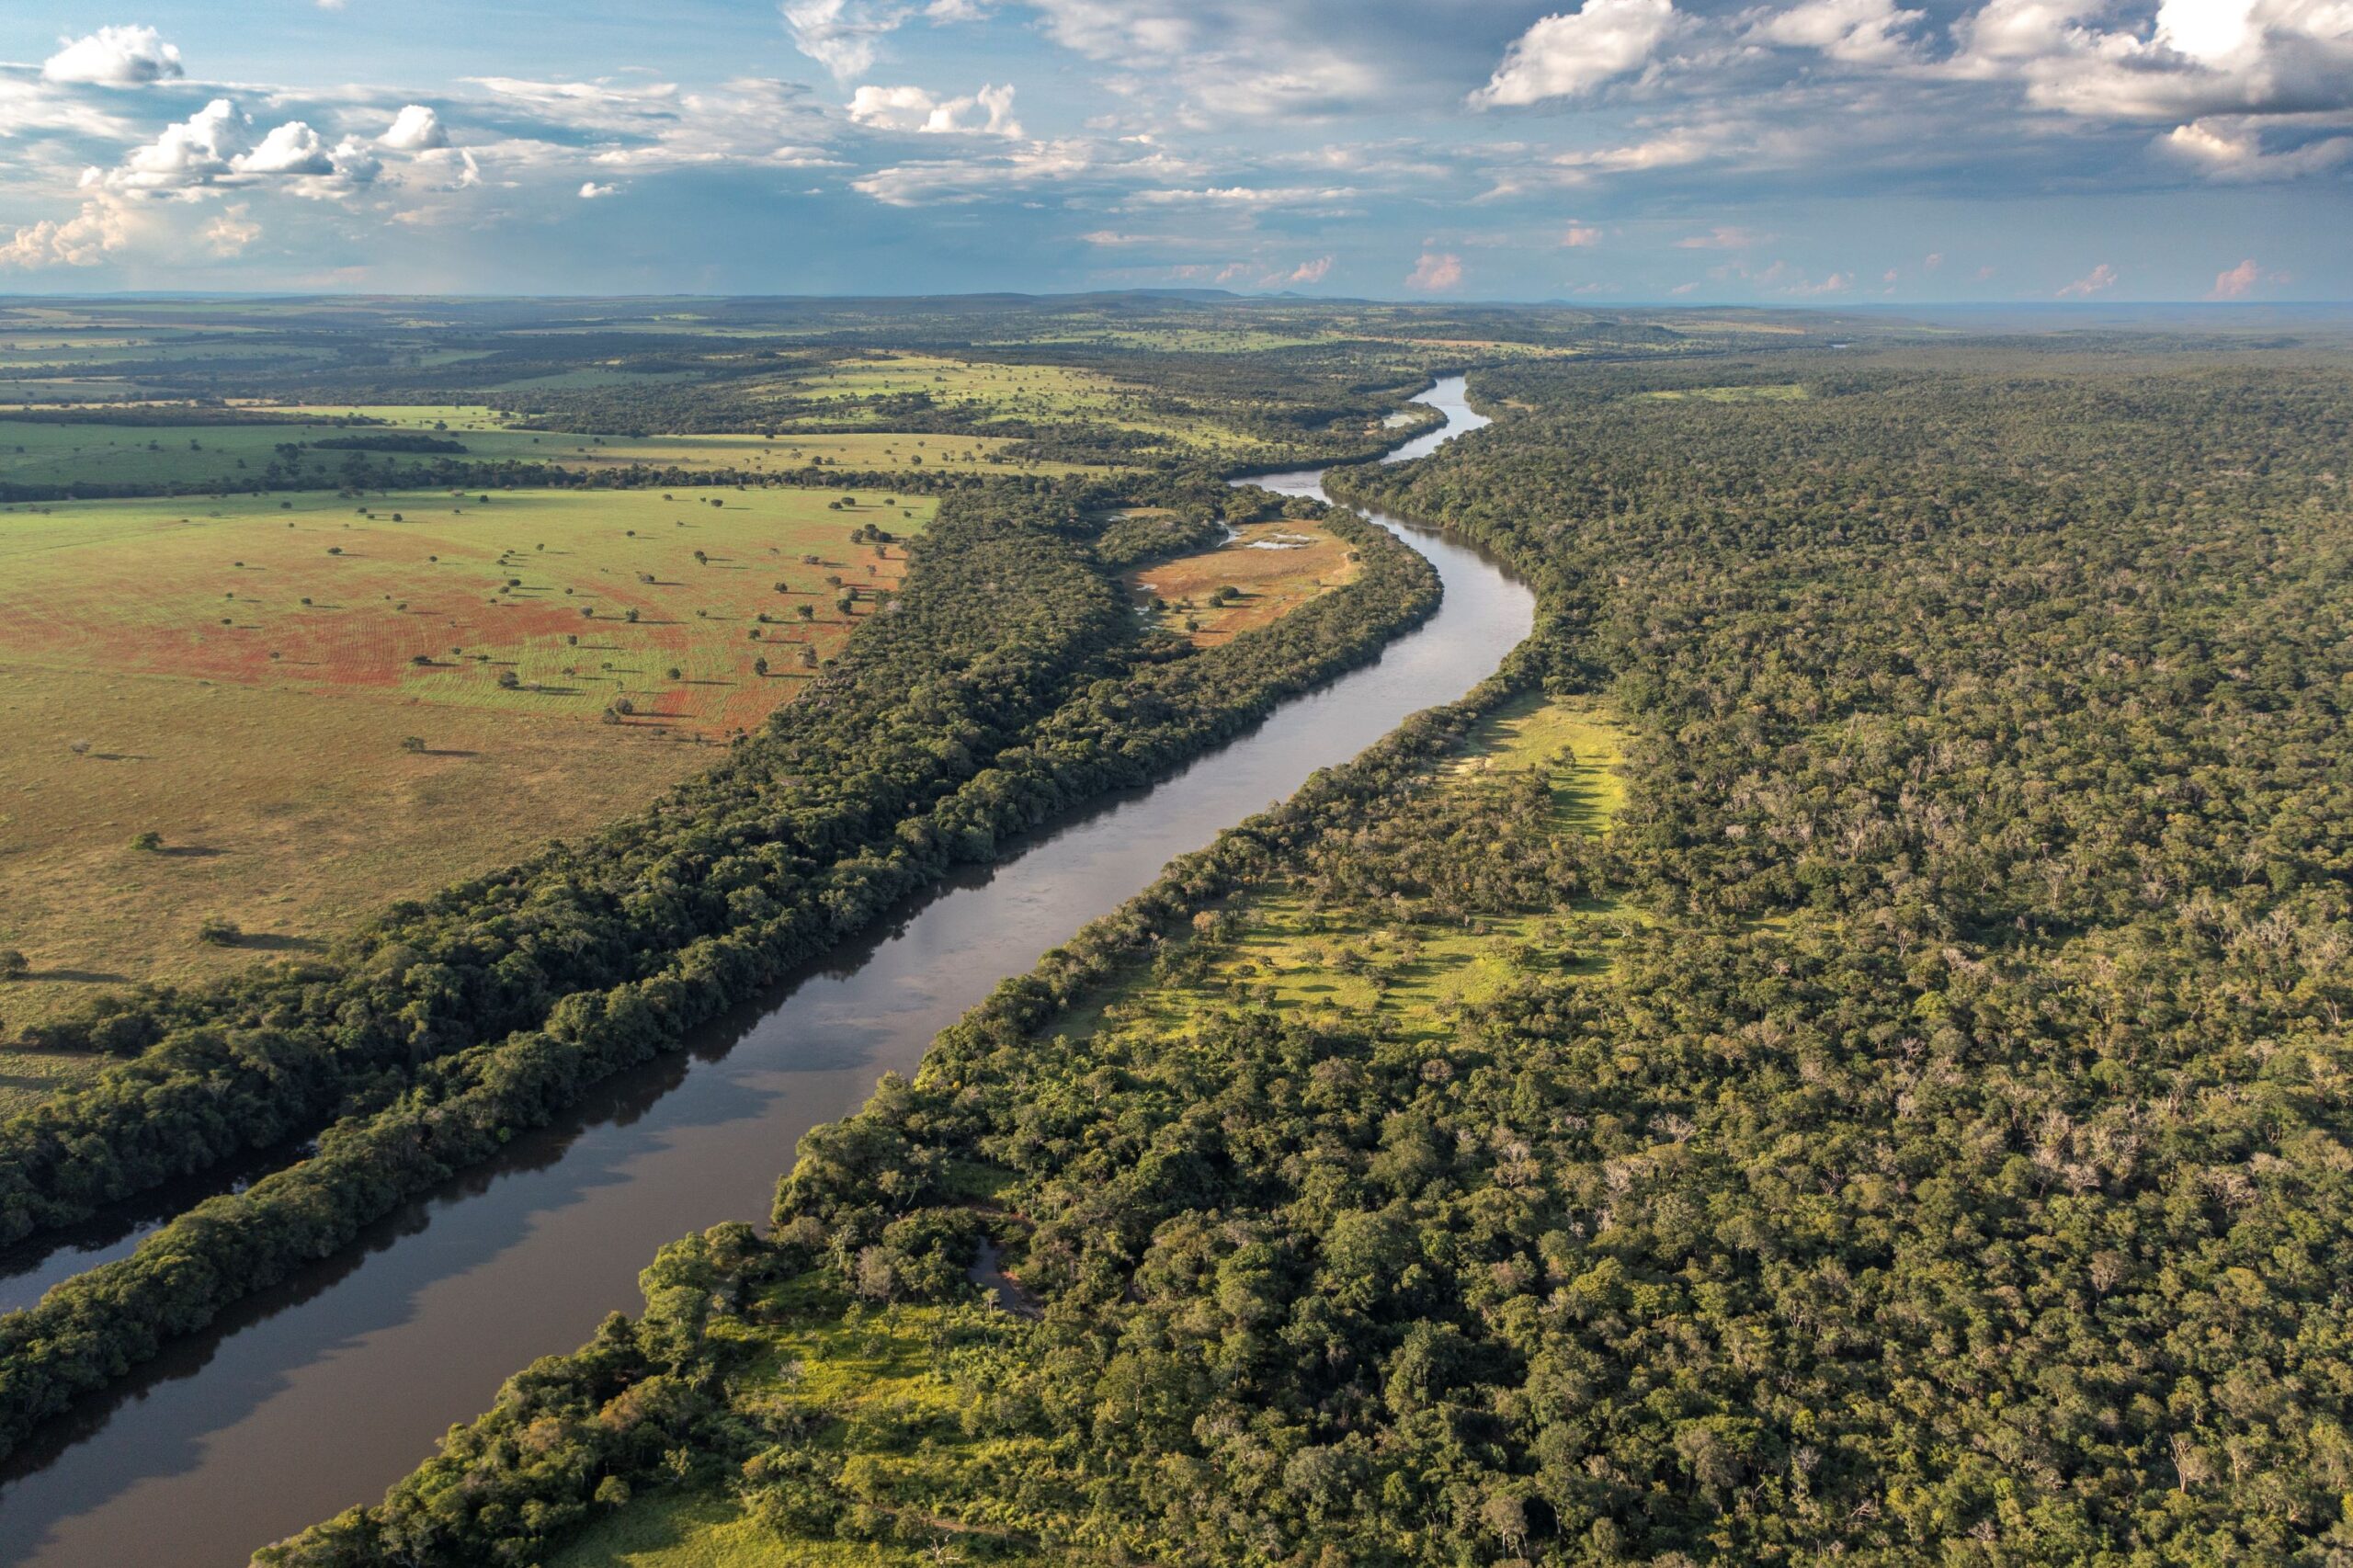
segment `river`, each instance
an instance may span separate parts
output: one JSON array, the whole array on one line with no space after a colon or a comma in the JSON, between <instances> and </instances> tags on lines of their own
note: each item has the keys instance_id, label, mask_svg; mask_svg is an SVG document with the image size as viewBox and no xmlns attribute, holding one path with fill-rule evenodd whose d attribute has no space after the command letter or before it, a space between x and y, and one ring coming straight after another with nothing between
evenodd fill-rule
<instances>
[{"instance_id":1,"label":"river","mask_svg":"<svg viewBox=\"0 0 2353 1568\"><path fill-rule=\"evenodd\" d=\"M36 1435L0 1471L0 1562L98 1568L98 1564L239 1565L255 1547L377 1496L430 1453L442 1432L487 1407L502 1380L537 1357L577 1346L608 1312L639 1307L635 1276L663 1243L724 1220L761 1221L801 1133L858 1107L883 1071L913 1072L932 1038L998 983L1149 883L1167 861L1296 790L1313 770L1349 759L1414 711L1458 698L1487 675L1532 626L1533 597L1480 552L1424 528L1375 517L1434 562L1445 585L1441 608L1369 665L1337 677L1157 786L1110 797L1019 844L1011 858L957 876L673 1055L610 1081L554 1126L520 1136L496 1158L371 1226L358 1244L287 1284L261 1293ZM1483 424L1454 377L1422 395L1447 421L1390 454L1404 461ZM1248 482L1321 499L1320 470ZM108 1234L97 1250L128 1250L125 1237Z\"/></svg>"}]
</instances>

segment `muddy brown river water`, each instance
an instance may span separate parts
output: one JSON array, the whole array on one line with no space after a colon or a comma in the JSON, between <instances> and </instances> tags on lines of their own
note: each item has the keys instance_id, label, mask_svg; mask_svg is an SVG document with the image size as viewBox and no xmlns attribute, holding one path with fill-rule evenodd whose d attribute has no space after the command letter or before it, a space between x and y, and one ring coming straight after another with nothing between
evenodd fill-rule
<instances>
[{"instance_id":1,"label":"muddy brown river water","mask_svg":"<svg viewBox=\"0 0 2353 1568\"><path fill-rule=\"evenodd\" d=\"M1435 531L1376 517L1434 562L1445 585L1441 608L1366 665L1279 709L1260 726L1154 787L1107 799L924 896L674 1055L609 1082L556 1125L518 1137L499 1157L372 1226L357 1246L252 1301L37 1435L0 1470L0 1562L95 1568L242 1564L254 1548L381 1494L431 1452L442 1431L487 1406L502 1380L534 1358L578 1346L608 1311L637 1308L636 1275L664 1242L727 1219L760 1220L803 1131L858 1107L883 1071L913 1072L932 1038L1005 978L1149 883L1166 861L1297 789L1313 770L1347 760L1415 710L1458 698L1487 675L1532 626L1533 597L1487 557ZM18 1266L51 1277L127 1251L152 1221L110 1227ZM1406 460L1487 421L1467 408L1459 377L1423 394L1448 420L1390 455ZM1320 496L1320 470L1251 480L1286 494Z\"/></svg>"}]
</instances>

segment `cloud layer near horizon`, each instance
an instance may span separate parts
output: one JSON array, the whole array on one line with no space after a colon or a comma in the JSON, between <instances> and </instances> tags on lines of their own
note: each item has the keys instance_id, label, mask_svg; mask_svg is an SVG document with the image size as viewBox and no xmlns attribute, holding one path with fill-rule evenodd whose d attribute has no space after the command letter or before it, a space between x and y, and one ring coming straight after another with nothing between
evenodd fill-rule
<instances>
[{"instance_id":1,"label":"cloud layer near horizon","mask_svg":"<svg viewBox=\"0 0 2353 1568\"><path fill-rule=\"evenodd\" d=\"M790 0L732 39L656 34L606 59L584 42L576 70L515 72L532 40L430 19L452 0L347 0L309 31L403 29L404 68L384 84L342 83L339 52L322 46L314 74L287 68L285 41L226 23L205 36L117 18L63 38L1 38L0 78L0 267L25 287L670 288L797 291L1207 283L1373 296L1774 300L2337 297L2353 286L2340 243L2353 165L2353 11L2339 0L1995 0L1912 10L1893 0L1710 6L1692 0L1582 0L1573 8L1478 0ZM2211 256L2180 243L2230 212ZM265 44L275 73L244 62Z\"/></svg>"}]
</instances>

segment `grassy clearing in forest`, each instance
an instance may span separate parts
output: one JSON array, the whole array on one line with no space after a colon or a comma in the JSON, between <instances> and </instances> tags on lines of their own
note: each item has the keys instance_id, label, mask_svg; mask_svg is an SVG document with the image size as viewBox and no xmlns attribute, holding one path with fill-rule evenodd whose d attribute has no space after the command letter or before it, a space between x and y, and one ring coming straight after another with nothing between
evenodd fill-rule
<instances>
[{"instance_id":1,"label":"grassy clearing in forest","mask_svg":"<svg viewBox=\"0 0 2353 1568\"><path fill-rule=\"evenodd\" d=\"M911 354L873 356L840 362L821 371L781 381L767 389L799 397L838 401L844 406L831 417L855 417L868 400L922 393L938 406L960 409L975 417L1062 424L1084 422L1160 437L1177 446L1250 449L1263 442L1206 416L1173 415L1153 408L1142 392L1099 371L1064 366L993 362Z\"/></svg>"},{"instance_id":2,"label":"grassy clearing in forest","mask_svg":"<svg viewBox=\"0 0 2353 1568\"><path fill-rule=\"evenodd\" d=\"M1455 1005L1491 998L1540 965L1549 971L1576 974L1606 971L1611 946L1643 917L1617 900L1592 901L1574 910L1480 918L1469 926L1379 912L1313 908L1279 882L1237 906L1242 927L1200 980L1163 984L1138 970L1097 1004L1058 1021L1049 1032L1080 1035L1107 1026L1166 1039L1188 1036L1200 1012L1246 995L1272 1007L1352 1016L1382 1013L1412 1033L1436 1038L1447 1031L1446 1015ZM1596 834L1606 831L1625 796L1620 765L1625 732L1597 700L1529 696L1510 702L1479 725L1461 755L1445 766L1445 774L1466 784L1482 778L1542 768L1550 775L1552 834Z\"/></svg>"},{"instance_id":3,"label":"grassy clearing in forest","mask_svg":"<svg viewBox=\"0 0 2353 1568\"><path fill-rule=\"evenodd\" d=\"M0 1119L30 1108L51 1096L80 1087L92 1081L108 1062L104 1058L0 1048Z\"/></svg>"},{"instance_id":4,"label":"grassy clearing in forest","mask_svg":"<svg viewBox=\"0 0 2353 1568\"><path fill-rule=\"evenodd\" d=\"M800 1276L771 1291L745 1332L756 1337L750 1371L736 1383L737 1409L801 1434L791 1447L817 1461L839 1493L854 1500L870 1540L816 1540L756 1517L736 1501L712 1491L646 1492L601 1519L550 1561L548 1568L746 1568L754 1564L835 1565L878 1568L951 1561L1008 1564L1070 1561L1042 1556L1020 1535L987 1523L986 1513L1011 1499L972 1500L971 1476L995 1469L1016 1473L1043 1439L976 1439L964 1436L958 1417L974 1395L950 1380L959 1358L1009 1354L1021 1329L1018 1321L982 1305L870 1307L855 1301L833 1276L821 1272ZM935 1517L927 1506L953 1498L957 1519ZM953 1557L930 1551L939 1542L953 1543Z\"/></svg>"},{"instance_id":5,"label":"grassy clearing in forest","mask_svg":"<svg viewBox=\"0 0 2353 1568\"><path fill-rule=\"evenodd\" d=\"M227 503L82 502L0 512L0 574L10 585L0 636L0 861L12 897L0 914L0 946L26 953L33 977L0 985L0 1038L124 981L197 979L264 956L295 954L393 898L417 895L630 811L711 759L695 741L755 724L792 696L871 607L844 616L829 577L863 591L897 583L906 550L852 543L852 530L872 523L904 540L932 516L930 501L861 493L854 509L829 510L838 492L501 492L491 496L401 494L358 502L316 494ZM199 940L206 919L226 919L249 935L228 946ZM152 831L161 849L131 847Z\"/></svg>"},{"instance_id":6,"label":"grassy clearing in forest","mask_svg":"<svg viewBox=\"0 0 2353 1568\"><path fill-rule=\"evenodd\" d=\"M1196 645L1211 646L1276 620L1319 596L1355 579L1359 570L1355 551L1316 523L1285 520L1242 526L1235 538L1213 551L1159 562L1129 574L1127 581L1141 603L1164 629L1186 633ZM1225 589L1238 590L1222 602L1212 602Z\"/></svg>"},{"instance_id":7,"label":"grassy clearing in forest","mask_svg":"<svg viewBox=\"0 0 2353 1568\"><path fill-rule=\"evenodd\" d=\"M1657 390L1635 394L1642 399L1659 401L1683 401L1695 400L1721 403L1799 401L1812 395L1804 385L1797 383L1755 385L1731 385L1699 388Z\"/></svg>"}]
</instances>

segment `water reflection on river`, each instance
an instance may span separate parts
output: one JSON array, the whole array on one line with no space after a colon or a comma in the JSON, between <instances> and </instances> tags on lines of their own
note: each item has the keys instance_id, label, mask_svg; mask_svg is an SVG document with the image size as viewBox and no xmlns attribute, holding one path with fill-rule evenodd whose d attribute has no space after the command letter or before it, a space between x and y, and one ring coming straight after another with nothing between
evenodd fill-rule
<instances>
[{"instance_id":1,"label":"water reflection on river","mask_svg":"<svg viewBox=\"0 0 2353 1568\"><path fill-rule=\"evenodd\" d=\"M884 1070L913 1071L932 1037L1012 972L1148 883L1166 861L1296 789L1313 769L1348 759L1415 710L1457 698L1488 674L1532 624L1532 596L1477 552L1427 530L1380 518L1433 561L1446 586L1439 612L1365 666L1284 707L1265 724L1154 788L1111 798L1022 843L1015 858L961 874L674 1055L609 1082L557 1125L518 1137L501 1155L370 1227L359 1244L251 1301L36 1437L0 1472L0 1562L240 1564L254 1547L375 1496L425 1457L446 1427L483 1409L503 1379L536 1357L576 1346L608 1311L636 1308L635 1275L662 1243L726 1219L759 1220L801 1133L858 1106ZM1423 396L1449 418L1392 456L1410 459L1477 425L1456 378ZM1288 494L1321 495L1316 472L1256 480Z\"/></svg>"}]
</instances>

